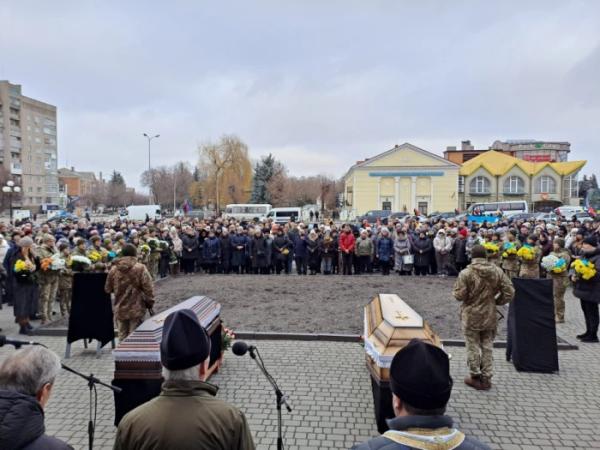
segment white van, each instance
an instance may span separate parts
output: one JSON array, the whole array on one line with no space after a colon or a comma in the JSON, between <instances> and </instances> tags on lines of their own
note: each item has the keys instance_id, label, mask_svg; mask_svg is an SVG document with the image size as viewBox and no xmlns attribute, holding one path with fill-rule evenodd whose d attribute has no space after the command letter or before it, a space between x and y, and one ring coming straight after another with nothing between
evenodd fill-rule
<instances>
[{"instance_id":1,"label":"white van","mask_svg":"<svg viewBox=\"0 0 600 450\"><path fill-rule=\"evenodd\" d=\"M302 208L298 207L283 207L279 208L272 208L267 215L267 219L272 219L274 223L281 224L285 224L291 221L295 221L296 222L302 219Z\"/></svg>"},{"instance_id":2,"label":"white van","mask_svg":"<svg viewBox=\"0 0 600 450\"><path fill-rule=\"evenodd\" d=\"M251 221L255 219L264 220L271 209L271 204L227 204L223 216L224 218L233 219L240 221Z\"/></svg>"},{"instance_id":3,"label":"white van","mask_svg":"<svg viewBox=\"0 0 600 450\"><path fill-rule=\"evenodd\" d=\"M121 218L123 219L139 221L145 221L147 217L152 220L156 219L160 220L162 218L161 209L160 205L131 205L126 208L126 215L121 214Z\"/></svg>"}]
</instances>

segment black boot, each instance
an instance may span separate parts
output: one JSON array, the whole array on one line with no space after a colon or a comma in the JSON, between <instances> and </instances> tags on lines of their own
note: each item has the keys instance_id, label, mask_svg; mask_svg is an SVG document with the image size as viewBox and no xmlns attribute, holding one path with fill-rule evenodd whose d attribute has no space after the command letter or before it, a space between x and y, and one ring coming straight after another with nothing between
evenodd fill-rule
<instances>
[{"instance_id":1,"label":"black boot","mask_svg":"<svg viewBox=\"0 0 600 450\"><path fill-rule=\"evenodd\" d=\"M23 335L32 336L33 336L33 331L27 328L27 326L21 326L19 332L19 334Z\"/></svg>"},{"instance_id":2,"label":"black boot","mask_svg":"<svg viewBox=\"0 0 600 450\"><path fill-rule=\"evenodd\" d=\"M577 335L576 338L580 340L588 337L589 336L589 332L586 331L585 333Z\"/></svg>"}]
</instances>

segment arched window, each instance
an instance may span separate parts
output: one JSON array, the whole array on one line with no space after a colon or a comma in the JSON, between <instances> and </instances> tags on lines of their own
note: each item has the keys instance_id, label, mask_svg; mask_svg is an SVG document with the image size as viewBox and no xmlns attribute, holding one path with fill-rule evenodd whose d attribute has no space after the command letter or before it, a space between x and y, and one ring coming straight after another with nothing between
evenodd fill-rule
<instances>
[{"instance_id":1,"label":"arched window","mask_svg":"<svg viewBox=\"0 0 600 450\"><path fill-rule=\"evenodd\" d=\"M470 185L470 194L490 194L490 189L491 183L489 179L483 176L477 176L471 180Z\"/></svg>"},{"instance_id":2,"label":"arched window","mask_svg":"<svg viewBox=\"0 0 600 450\"><path fill-rule=\"evenodd\" d=\"M550 176L544 175L537 178L535 184L535 193L538 194L545 193L552 194L556 194L556 183L555 179Z\"/></svg>"},{"instance_id":3,"label":"arched window","mask_svg":"<svg viewBox=\"0 0 600 450\"><path fill-rule=\"evenodd\" d=\"M525 194L525 185L524 181L521 177L517 176L510 176L504 180L504 184L503 191L506 194Z\"/></svg>"}]
</instances>

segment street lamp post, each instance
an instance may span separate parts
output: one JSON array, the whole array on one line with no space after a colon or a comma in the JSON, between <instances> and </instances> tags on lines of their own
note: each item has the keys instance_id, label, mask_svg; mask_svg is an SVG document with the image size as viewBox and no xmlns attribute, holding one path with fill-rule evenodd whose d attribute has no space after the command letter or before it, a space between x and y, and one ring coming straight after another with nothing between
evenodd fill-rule
<instances>
[{"instance_id":1,"label":"street lamp post","mask_svg":"<svg viewBox=\"0 0 600 450\"><path fill-rule=\"evenodd\" d=\"M5 186L2 187L2 192L10 194L9 195L10 220L10 221L12 225L13 219L13 193L17 193L21 192L21 190L20 186L15 186L15 184L12 180L8 180L10 181L7 181Z\"/></svg>"},{"instance_id":2,"label":"street lamp post","mask_svg":"<svg viewBox=\"0 0 600 450\"><path fill-rule=\"evenodd\" d=\"M159 138L160 136L159 134L152 136L148 135L147 133L143 133L143 136L147 138L148 142L148 169L149 175L151 178L150 182L149 195L149 204L152 204L153 184L153 176L151 172L151 143L152 139Z\"/></svg>"}]
</instances>

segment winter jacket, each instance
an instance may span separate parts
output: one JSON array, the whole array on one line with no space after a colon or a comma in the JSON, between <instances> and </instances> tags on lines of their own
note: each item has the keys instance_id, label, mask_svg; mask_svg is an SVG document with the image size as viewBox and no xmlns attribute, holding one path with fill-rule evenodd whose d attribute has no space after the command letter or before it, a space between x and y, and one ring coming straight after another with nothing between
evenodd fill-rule
<instances>
[{"instance_id":1,"label":"winter jacket","mask_svg":"<svg viewBox=\"0 0 600 450\"><path fill-rule=\"evenodd\" d=\"M451 251L452 245L452 240L443 234L437 234L434 239L433 244L434 248L437 253L442 253L447 254Z\"/></svg>"},{"instance_id":2,"label":"winter jacket","mask_svg":"<svg viewBox=\"0 0 600 450\"><path fill-rule=\"evenodd\" d=\"M252 268L262 268L266 267L267 261L267 243L265 237L261 236L257 237L256 236L251 240L250 249L250 255L252 259Z\"/></svg>"},{"instance_id":3,"label":"winter jacket","mask_svg":"<svg viewBox=\"0 0 600 450\"><path fill-rule=\"evenodd\" d=\"M203 258L203 262L210 264L215 264L219 261L221 254L221 244L220 239L215 236L210 238L205 239L203 246L203 252L202 254Z\"/></svg>"},{"instance_id":4,"label":"winter jacket","mask_svg":"<svg viewBox=\"0 0 600 450\"><path fill-rule=\"evenodd\" d=\"M464 264L468 262L466 250L466 239L458 238L453 242L452 253L455 263Z\"/></svg>"},{"instance_id":5,"label":"winter jacket","mask_svg":"<svg viewBox=\"0 0 600 450\"><path fill-rule=\"evenodd\" d=\"M152 278L145 265L139 263L135 257L122 257L115 261L107 277L105 287L105 291L110 294L114 294L115 300L114 314L116 319L121 320L141 320L145 316L146 310L152 308L154 304L154 295Z\"/></svg>"},{"instance_id":6,"label":"winter jacket","mask_svg":"<svg viewBox=\"0 0 600 450\"><path fill-rule=\"evenodd\" d=\"M377 249L376 253L379 260L384 262L388 262L392 258L393 252L394 241L389 237L382 237L376 241L376 249Z\"/></svg>"},{"instance_id":7,"label":"winter jacket","mask_svg":"<svg viewBox=\"0 0 600 450\"><path fill-rule=\"evenodd\" d=\"M45 434L44 417L43 409L35 397L7 390L0 390L0 449L5 450L65 450L74 448L63 442Z\"/></svg>"},{"instance_id":8,"label":"winter jacket","mask_svg":"<svg viewBox=\"0 0 600 450\"><path fill-rule=\"evenodd\" d=\"M453 427L453 420L447 416L406 416L391 419L387 421L390 430L383 435L372 439L362 444L354 446L351 450L409 450L417 448L434 448L440 450L489 450L488 446L474 439L468 437ZM411 447L410 442L421 442L420 447Z\"/></svg>"},{"instance_id":9,"label":"winter jacket","mask_svg":"<svg viewBox=\"0 0 600 450\"><path fill-rule=\"evenodd\" d=\"M428 267L431 263L431 252L433 245L431 239L427 237L415 239L413 244L414 262L415 267Z\"/></svg>"},{"instance_id":10,"label":"winter jacket","mask_svg":"<svg viewBox=\"0 0 600 450\"><path fill-rule=\"evenodd\" d=\"M250 430L244 414L237 408L216 397L217 387L209 383L198 381L172 381L163 382L160 395L129 412L119 423L114 446L114 450L135 450L150 449L173 450L203 450L216 449L239 450L251 450L255 448Z\"/></svg>"},{"instance_id":11,"label":"winter jacket","mask_svg":"<svg viewBox=\"0 0 600 450\"><path fill-rule=\"evenodd\" d=\"M306 237L301 238L300 235L296 235L294 242L294 257L297 258L306 258L307 256L307 246Z\"/></svg>"},{"instance_id":12,"label":"winter jacket","mask_svg":"<svg viewBox=\"0 0 600 450\"><path fill-rule=\"evenodd\" d=\"M248 248L246 236L240 234L236 234L230 237L232 249L232 253L231 262L232 266L241 266L245 264L245 259L248 252Z\"/></svg>"},{"instance_id":13,"label":"winter jacket","mask_svg":"<svg viewBox=\"0 0 600 450\"><path fill-rule=\"evenodd\" d=\"M332 237L325 236L321 242L321 252L322 258L327 260L336 258L337 256L338 247L337 240Z\"/></svg>"},{"instance_id":14,"label":"winter jacket","mask_svg":"<svg viewBox=\"0 0 600 450\"><path fill-rule=\"evenodd\" d=\"M228 267L230 263L231 259L232 251L232 246L230 237L228 235L220 238L221 260L223 265Z\"/></svg>"},{"instance_id":15,"label":"winter jacket","mask_svg":"<svg viewBox=\"0 0 600 450\"><path fill-rule=\"evenodd\" d=\"M509 303L514 298L514 288L509 278L500 268L483 258L474 258L469 266L464 270L460 272L453 290L453 295L461 304L461 316L463 328L470 330L495 330L497 325L497 317L496 306ZM501 296L496 299L497 293Z\"/></svg>"},{"instance_id":16,"label":"winter jacket","mask_svg":"<svg viewBox=\"0 0 600 450\"><path fill-rule=\"evenodd\" d=\"M307 240L308 264L312 267L316 267L320 260L320 240L318 237L314 239L309 237Z\"/></svg>"},{"instance_id":17,"label":"winter jacket","mask_svg":"<svg viewBox=\"0 0 600 450\"><path fill-rule=\"evenodd\" d=\"M353 253L355 245L356 240L352 232L346 233L348 232L344 232L340 234L339 241L339 248L341 252L348 253Z\"/></svg>"},{"instance_id":18,"label":"winter jacket","mask_svg":"<svg viewBox=\"0 0 600 450\"><path fill-rule=\"evenodd\" d=\"M355 254L358 256L369 256L373 255L374 251L374 247L373 243L371 239L367 237L364 239L360 238L356 240L355 245Z\"/></svg>"},{"instance_id":19,"label":"winter jacket","mask_svg":"<svg viewBox=\"0 0 600 450\"><path fill-rule=\"evenodd\" d=\"M584 280L578 277L578 278L574 286L574 295L581 300L594 303L600 303L600 249L596 249L591 255L585 255L586 258L595 265L596 273L590 280Z\"/></svg>"},{"instance_id":20,"label":"winter jacket","mask_svg":"<svg viewBox=\"0 0 600 450\"><path fill-rule=\"evenodd\" d=\"M190 235L186 233L181 236L183 250L182 253L182 259L197 259L199 255L199 249L198 238L194 235Z\"/></svg>"},{"instance_id":21,"label":"winter jacket","mask_svg":"<svg viewBox=\"0 0 600 450\"><path fill-rule=\"evenodd\" d=\"M292 247L292 243L290 241L287 236L282 234L283 235L277 235L273 240L272 245L274 256L275 261L285 261L288 257Z\"/></svg>"}]
</instances>

